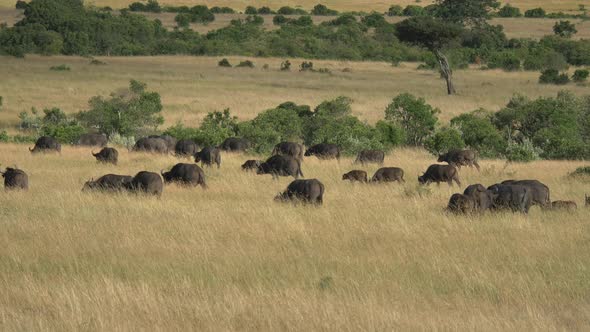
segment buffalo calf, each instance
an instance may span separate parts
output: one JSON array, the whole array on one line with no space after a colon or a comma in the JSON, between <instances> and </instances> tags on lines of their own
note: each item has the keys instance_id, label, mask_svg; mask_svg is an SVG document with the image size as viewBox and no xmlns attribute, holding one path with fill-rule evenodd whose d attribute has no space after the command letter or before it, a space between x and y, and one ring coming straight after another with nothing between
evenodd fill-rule
<instances>
[{"instance_id":1,"label":"buffalo calf","mask_svg":"<svg viewBox=\"0 0 590 332\"><path fill-rule=\"evenodd\" d=\"M572 211L577 209L577 205L575 202L571 201L565 201L560 200L556 201L553 201L551 204L551 208L555 210L570 210Z\"/></svg>"},{"instance_id":2,"label":"buffalo calf","mask_svg":"<svg viewBox=\"0 0 590 332\"><path fill-rule=\"evenodd\" d=\"M126 187L133 180L133 176L110 174L102 176L96 180L92 179L84 184L83 191L93 190L116 191L120 191L126 189Z\"/></svg>"},{"instance_id":3,"label":"buffalo calf","mask_svg":"<svg viewBox=\"0 0 590 332\"><path fill-rule=\"evenodd\" d=\"M241 166L242 170L247 171L257 170L259 166L263 163L263 161L257 160L248 160Z\"/></svg>"},{"instance_id":4,"label":"buffalo calf","mask_svg":"<svg viewBox=\"0 0 590 332\"><path fill-rule=\"evenodd\" d=\"M372 182L394 182L396 181L401 183L405 182L404 178L404 172L401 168L393 167L387 167L378 169L371 179Z\"/></svg>"},{"instance_id":5,"label":"buffalo calf","mask_svg":"<svg viewBox=\"0 0 590 332\"><path fill-rule=\"evenodd\" d=\"M342 180L348 180L352 182L356 182L355 181L364 183L368 182L368 179L367 172L362 170L352 170L342 176Z\"/></svg>"}]
</instances>

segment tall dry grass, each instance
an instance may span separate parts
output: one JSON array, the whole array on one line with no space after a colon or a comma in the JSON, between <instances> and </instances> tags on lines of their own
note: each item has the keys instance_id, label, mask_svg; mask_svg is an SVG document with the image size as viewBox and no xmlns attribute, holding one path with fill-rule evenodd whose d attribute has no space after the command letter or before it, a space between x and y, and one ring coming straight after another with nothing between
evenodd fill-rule
<instances>
[{"instance_id":1,"label":"tall dry grass","mask_svg":"<svg viewBox=\"0 0 590 332\"><path fill-rule=\"evenodd\" d=\"M140 170L158 171L180 161L173 157L121 152L119 167L96 164L87 148L64 147L62 155L30 155L25 146L1 144L0 151L2 166L16 164L30 174L29 192L0 192L0 330L342 330L587 330L590 326L590 211L582 207L576 212L544 212L534 207L529 216L504 213L470 217L447 215L443 211L449 196L460 189L443 185L419 191L415 177L433 161L433 157L419 150L396 150L386 158L386 165L406 169L406 185L355 185L341 181L341 174L353 168L350 159L322 162L310 157L303 162L303 171L307 178L318 178L326 185L325 204L320 208L273 203L272 197L287 186L291 179L273 180L269 177L243 173L238 166L250 156L224 154L221 169L206 169L210 190L167 186L161 199L124 194L81 193L84 181L106 173L133 174ZM467 169L460 172L464 184L479 182L488 185L507 178L537 178L551 186L553 199L572 199L582 205L584 192L590 192L588 182L569 179L566 174L584 163L548 161L506 166L503 161L482 161L482 173ZM371 174L378 167L368 167Z\"/></svg>"}]
</instances>

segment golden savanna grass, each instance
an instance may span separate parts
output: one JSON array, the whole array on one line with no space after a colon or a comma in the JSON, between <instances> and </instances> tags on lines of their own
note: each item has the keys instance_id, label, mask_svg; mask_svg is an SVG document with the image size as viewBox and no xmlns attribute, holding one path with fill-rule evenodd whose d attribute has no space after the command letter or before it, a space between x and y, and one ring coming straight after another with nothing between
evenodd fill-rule
<instances>
[{"instance_id":1,"label":"golden savanna grass","mask_svg":"<svg viewBox=\"0 0 590 332\"><path fill-rule=\"evenodd\" d=\"M416 71L416 63L402 63L398 68L383 62L314 61L315 66L329 68L333 74L301 73L296 70L302 59L292 60L294 71L279 72L281 58L252 58L257 67L253 69L223 68L216 66L221 57L164 56L160 57L121 57L99 58L108 64L104 66L90 65L87 58L58 56L54 57L28 56L24 60L10 57L0 57L0 90L4 100L3 110L0 114L0 129L18 126L18 114L32 108L59 107L67 113L74 113L88 108L88 99L97 95L107 96L113 91L128 86L130 78L146 82L149 89L161 94L167 127L181 121L188 126L196 126L207 112L228 108L242 120L250 119L260 112L286 101L315 106L323 101L343 95L353 98L353 113L363 119L373 123L383 118L385 108L397 94L407 92L426 98L427 102L441 109L440 117L444 122L457 115L483 107L490 110L497 110L504 106L516 92L534 98L540 96L554 96L563 86L538 84L538 72L521 72L485 71L477 69L457 70L455 76L458 94L447 97L444 83L435 71ZM569 84L566 89L581 95L588 93L588 87ZM49 67L66 63L72 71L64 72L49 71ZM235 64L247 58L228 57L231 63ZM263 64L269 64L271 70L262 70ZM341 72L349 67L352 72Z\"/></svg>"},{"instance_id":2,"label":"golden savanna grass","mask_svg":"<svg viewBox=\"0 0 590 332\"><path fill-rule=\"evenodd\" d=\"M529 216L505 213L468 217L449 215L443 211L449 196L460 189L442 185L419 191L416 177L434 158L418 150L396 150L386 158L386 165L406 169L406 185L355 185L341 181L341 174L353 168L351 159L321 162L311 157L304 160L303 171L307 178L319 178L326 186L324 207L315 207L273 203L273 196L292 180L244 173L239 166L249 156L224 154L221 169L206 168L209 190L166 185L162 199L124 194L81 193L84 181L106 173L133 174L140 170L160 171L180 161L173 157L129 153L120 148L120 166L97 165L87 148L64 147L62 155L30 155L26 146L1 144L2 165L16 164L30 174L29 192L0 192L0 272L0 329L5 330L329 330L348 331L371 330L563 330L587 330L590 326L590 252L589 211L581 204L589 183L571 179L565 175L584 163L551 161L507 165L499 161L482 161L482 172L463 168L460 179L466 184L479 182L488 185L507 178L537 178L551 186L553 199L573 199L582 207L576 212L543 211L533 207Z\"/></svg>"}]
</instances>

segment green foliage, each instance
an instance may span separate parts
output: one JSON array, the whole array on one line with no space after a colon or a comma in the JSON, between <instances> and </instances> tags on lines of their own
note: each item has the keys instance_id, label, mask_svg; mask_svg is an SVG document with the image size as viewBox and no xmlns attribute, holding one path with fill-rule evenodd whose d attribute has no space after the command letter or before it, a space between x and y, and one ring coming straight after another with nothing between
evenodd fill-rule
<instances>
[{"instance_id":1,"label":"green foliage","mask_svg":"<svg viewBox=\"0 0 590 332\"><path fill-rule=\"evenodd\" d=\"M568 68L568 64L565 58L562 54L551 49L541 47L537 47L532 49L530 53L525 57L523 65L525 70L536 71L550 69L560 70L564 70Z\"/></svg>"},{"instance_id":2,"label":"green foliage","mask_svg":"<svg viewBox=\"0 0 590 332\"><path fill-rule=\"evenodd\" d=\"M258 11L255 7L251 6L247 6L244 12L244 14L251 15L255 15L259 12Z\"/></svg>"},{"instance_id":3,"label":"green foliage","mask_svg":"<svg viewBox=\"0 0 590 332\"><path fill-rule=\"evenodd\" d=\"M381 120L376 123L375 127L379 135L379 140L385 149L389 149L406 144L406 134L405 130L398 125L388 121Z\"/></svg>"},{"instance_id":4,"label":"green foliage","mask_svg":"<svg viewBox=\"0 0 590 332\"><path fill-rule=\"evenodd\" d=\"M192 20L192 15L188 13L178 13L180 14L176 15L174 19L178 27L184 28L188 28L189 27Z\"/></svg>"},{"instance_id":5,"label":"green foliage","mask_svg":"<svg viewBox=\"0 0 590 332\"><path fill-rule=\"evenodd\" d=\"M409 5L404 8L403 13L402 11L403 16L408 16L413 17L423 16L427 15L423 7L415 5Z\"/></svg>"},{"instance_id":6,"label":"green foliage","mask_svg":"<svg viewBox=\"0 0 590 332\"><path fill-rule=\"evenodd\" d=\"M43 112L44 113L43 117L33 108L30 115L26 112L20 113L19 117L21 120L20 128L24 130L34 131L40 135L55 137L59 142L64 143L73 144L77 142L81 135L85 133L86 129L82 126L74 119L67 117L65 113L58 108L44 109Z\"/></svg>"},{"instance_id":7,"label":"green foliage","mask_svg":"<svg viewBox=\"0 0 590 332\"><path fill-rule=\"evenodd\" d=\"M262 15L267 15L276 13L269 8L270 7L262 6L264 7L260 7L257 11L257 14Z\"/></svg>"},{"instance_id":8,"label":"green foliage","mask_svg":"<svg viewBox=\"0 0 590 332\"><path fill-rule=\"evenodd\" d=\"M294 8L287 6L282 6L277 12L277 14L284 15L308 15L307 11L304 10L300 8Z\"/></svg>"},{"instance_id":9,"label":"green foliage","mask_svg":"<svg viewBox=\"0 0 590 332\"><path fill-rule=\"evenodd\" d=\"M382 25L387 24L387 23L383 15L378 13L372 13L366 16L365 16L361 19L361 23L369 27L377 27Z\"/></svg>"},{"instance_id":10,"label":"green foliage","mask_svg":"<svg viewBox=\"0 0 590 332\"><path fill-rule=\"evenodd\" d=\"M162 107L159 93L146 91L146 84L131 79L129 88L123 91L113 92L109 98L105 98L101 96L92 97L89 102L90 109L79 113L77 118L88 127L97 128L100 132L108 135L118 133L124 136L137 136L142 130L151 129L153 130L163 123L163 118L160 114Z\"/></svg>"},{"instance_id":11,"label":"green foliage","mask_svg":"<svg viewBox=\"0 0 590 332\"><path fill-rule=\"evenodd\" d=\"M461 133L461 137L467 146L479 152L480 155L485 158L497 158L503 155L506 149L507 144L501 133L493 124L491 120L492 114L482 110L478 110L473 112L464 114L451 119L451 126L458 129Z\"/></svg>"},{"instance_id":12,"label":"green foliage","mask_svg":"<svg viewBox=\"0 0 590 332\"><path fill-rule=\"evenodd\" d=\"M517 55L513 52L507 51L499 52L493 54L488 60L488 68L493 69L502 69L506 71L516 71L520 70L521 66L520 60Z\"/></svg>"},{"instance_id":13,"label":"green foliage","mask_svg":"<svg viewBox=\"0 0 590 332\"><path fill-rule=\"evenodd\" d=\"M583 69L579 69L575 71L573 75L572 80L577 83L581 83L586 81L590 74L589 70ZM1 96L0 98L0 108L1 106Z\"/></svg>"},{"instance_id":14,"label":"green foliage","mask_svg":"<svg viewBox=\"0 0 590 332\"><path fill-rule=\"evenodd\" d=\"M55 71L70 71L71 69L70 67L64 64L59 65L50 67L50 70Z\"/></svg>"},{"instance_id":15,"label":"green foliage","mask_svg":"<svg viewBox=\"0 0 590 332\"><path fill-rule=\"evenodd\" d=\"M20 129L25 130L33 130L37 131L41 128L42 124L42 119L35 108L31 108L31 115L27 112L23 112L19 113L20 125L19 124Z\"/></svg>"},{"instance_id":16,"label":"green foliage","mask_svg":"<svg viewBox=\"0 0 590 332\"><path fill-rule=\"evenodd\" d=\"M387 15L390 16L402 16L403 14L403 9L401 6L397 5L392 5L388 10Z\"/></svg>"},{"instance_id":17,"label":"green foliage","mask_svg":"<svg viewBox=\"0 0 590 332\"><path fill-rule=\"evenodd\" d=\"M239 123L239 131L242 137L249 139L255 145L255 151L259 153L269 153L278 142L285 141L299 141L302 136L303 126L303 120L299 117L297 113L292 110L280 108L275 108L259 113L253 120L245 122Z\"/></svg>"},{"instance_id":18,"label":"green foliage","mask_svg":"<svg viewBox=\"0 0 590 332\"><path fill-rule=\"evenodd\" d=\"M407 144L417 146L422 145L426 138L432 134L438 121L437 115L440 111L427 104L423 98L419 98L407 93L403 93L394 98L392 102L385 110L385 119L398 125L403 128L407 136Z\"/></svg>"},{"instance_id":19,"label":"green foliage","mask_svg":"<svg viewBox=\"0 0 590 332\"><path fill-rule=\"evenodd\" d=\"M282 15L277 15L273 17L273 24L276 25L281 25L285 24L290 21L289 19Z\"/></svg>"},{"instance_id":20,"label":"green foliage","mask_svg":"<svg viewBox=\"0 0 590 332\"><path fill-rule=\"evenodd\" d=\"M500 4L498 0L436 0L436 4L438 5L437 12L437 16L440 17L446 21L448 21L464 25L482 25L486 24L486 20L490 17L490 11L499 8Z\"/></svg>"},{"instance_id":21,"label":"green foliage","mask_svg":"<svg viewBox=\"0 0 590 332\"><path fill-rule=\"evenodd\" d=\"M145 4L141 2L136 2L132 3L128 6L130 11L139 12L148 12L159 13L163 10L162 9L159 4L156 0L148 0L146 4Z\"/></svg>"},{"instance_id":22,"label":"green foliage","mask_svg":"<svg viewBox=\"0 0 590 332\"><path fill-rule=\"evenodd\" d=\"M349 115L337 117L326 115L316 115L316 117L324 117L318 121L322 124L312 132L310 137L306 137L305 144L310 145L321 143L329 143L338 145L344 154L349 155L354 155L364 149L383 149L384 147L380 140L381 137L379 132L367 124L361 121L357 118ZM311 119L307 122L315 121L318 119Z\"/></svg>"},{"instance_id":23,"label":"green foliage","mask_svg":"<svg viewBox=\"0 0 590 332\"><path fill-rule=\"evenodd\" d=\"M234 14L235 12L232 8L228 7L221 7L215 6L210 9L210 11L214 14Z\"/></svg>"},{"instance_id":24,"label":"green foliage","mask_svg":"<svg viewBox=\"0 0 590 332\"><path fill-rule=\"evenodd\" d=\"M570 38L575 34L578 32L574 24L573 24L569 21L558 21L560 22L556 22L553 28L555 35L565 38Z\"/></svg>"},{"instance_id":25,"label":"green foliage","mask_svg":"<svg viewBox=\"0 0 590 332\"><path fill-rule=\"evenodd\" d=\"M27 2L25 2L27 1L17 0L15 6L16 10L17 9L23 10L27 8Z\"/></svg>"},{"instance_id":26,"label":"green foliage","mask_svg":"<svg viewBox=\"0 0 590 332\"><path fill-rule=\"evenodd\" d=\"M431 50L440 50L446 45L455 40L460 36L463 30L461 26L453 23L449 23L445 21L428 17L413 17L396 24L396 34L399 40L422 46Z\"/></svg>"},{"instance_id":27,"label":"green foliage","mask_svg":"<svg viewBox=\"0 0 590 332\"><path fill-rule=\"evenodd\" d=\"M264 24L264 18L258 15L251 15L246 18L246 23L258 26L260 26Z\"/></svg>"},{"instance_id":28,"label":"green foliage","mask_svg":"<svg viewBox=\"0 0 590 332\"><path fill-rule=\"evenodd\" d=\"M509 141L508 144L505 155L507 160L511 162L529 162L539 160L541 151L537 148L526 138L523 142L519 143L513 141Z\"/></svg>"},{"instance_id":29,"label":"green foliage","mask_svg":"<svg viewBox=\"0 0 590 332\"><path fill-rule=\"evenodd\" d=\"M320 16L334 16L338 15L338 11L330 9L324 5L322 4L318 4L310 11L311 15Z\"/></svg>"},{"instance_id":30,"label":"green foliage","mask_svg":"<svg viewBox=\"0 0 590 332\"><path fill-rule=\"evenodd\" d=\"M213 13L209 10L207 6L202 5L198 5L193 7L190 9L191 18L191 22L196 23L209 23L214 21L215 17Z\"/></svg>"},{"instance_id":31,"label":"green foliage","mask_svg":"<svg viewBox=\"0 0 590 332\"><path fill-rule=\"evenodd\" d=\"M450 127L443 127L425 141L425 148L431 153L438 156L439 155L447 152L454 149L462 149L465 147L465 143L461 137L461 133L457 129Z\"/></svg>"},{"instance_id":32,"label":"green foliage","mask_svg":"<svg viewBox=\"0 0 590 332\"><path fill-rule=\"evenodd\" d=\"M535 8L525 11L525 12L524 16L528 18L542 18L546 16L546 13L544 9L540 8Z\"/></svg>"},{"instance_id":33,"label":"green foliage","mask_svg":"<svg viewBox=\"0 0 590 332\"><path fill-rule=\"evenodd\" d=\"M553 69L549 69L542 71L541 75L539 79L539 83L544 84L549 84L564 85L570 82L569 78L567 74L568 73L562 73L560 74L557 70Z\"/></svg>"},{"instance_id":34,"label":"green foliage","mask_svg":"<svg viewBox=\"0 0 590 332\"><path fill-rule=\"evenodd\" d=\"M135 137L133 136L123 136L117 133L116 133L109 136L109 144L111 144L117 146L122 146L127 148L130 149L135 145L136 141Z\"/></svg>"},{"instance_id":35,"label":"green foliage","mask_svg":"<svg viewBox=\"0 0 590 332\"><path fill-rule=\"evenodd\" d=\"M573 172L568 175L571 177L586 177L590 176L590 166L587 166L583 167L579 167Z\"/></svg>"},{"instance_id":36,"label":"green foliage","mask_svg":"<svg viewBox=\"0 0 590 332\"><path fill-rule=\"evenodd\" d=\"M507 18L510 17L522 17L522 14L519 8L511 6L510 4L506 4L505 6L501 8L498 12L498 16Z\"/></svg>"}]
</instances>

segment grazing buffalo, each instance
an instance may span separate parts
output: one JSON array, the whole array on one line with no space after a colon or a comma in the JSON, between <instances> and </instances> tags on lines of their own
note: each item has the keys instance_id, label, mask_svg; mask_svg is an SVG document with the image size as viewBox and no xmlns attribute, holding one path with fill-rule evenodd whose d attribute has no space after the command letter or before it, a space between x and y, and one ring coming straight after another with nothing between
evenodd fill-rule
<instances>
[{"instance_id":1,"label":"grazing buffalo","mask_svg":"<svg viewBox=\"0 0 590 332\"><path fill-rule=\"evenodd\" d=\"M442 182L447 182L452 187L454 180L458 186L461 186L461 182L460 182L457 169L451 165L441 165L435 164L430 166L429 166L427 170L423 175L418 177L418 180L420 184L426 185L434 182L438 185Z\"/></svg>"},{"instance_id":2,"label":"grazing buffalo","mask_svg":"<svg viewBox=\"0 0 590 332\"><path fill-rule=\"evenodd\" d=\"M91 190L119 191L123 190L133 181L133 177L125 175L107 174L97 179L96 182L93 178L91 181L86 182L82 190L84 191Z\"/></svg>"},{"instance_id":3,"label":"grazing buffalo","mask_svg":"<svg viewBox=\"0 0 590 332\"><path fill-rule=\"evenodd\" d=\"M144 171L141 171L134 176L131 182L125 184L125 188L130 191L135 192L139 192L150 195L161 196L163 189L163 183L162 179L160 175L156 173Z\"/></svg>"},{"instance_id":4,"label":"grazing buffalo","mask_svg":"<svg viewBox=\"0 0 590 332\"><path fill-rule=\"evenodd\" d=\"M586 207L590 207L590 195L589 197L586 193L585 196L585 205Z\"/></svg>"},{"instance_id":5,"label":"grazing buffalo","mask_svg":"<svg viewBox=\"0 0 590 332\"><path fill-rule=\"evenodd\" d=\"M342 176L342 180L348 180L352 182L356 181L365 183L369 181L368 180L367 172L362 170L352 170Z\"/></svg>"},{"instance_id":6,"label":"grazing buffalo","mask_svg":"<svg viewBox=\"0 0 590 332\"><path fill-rule=\"evenodd\" d=\"M516 212L527 213L532 205L532 195L530 190L526 187L518 185L508 185L496 184L489 187L488 188L492 198L493 204L493 209L499 210L508 209Z\"/></svg>"},{"instance_id":7,"label":"grazing buffalo","mask_svg":"<svg viewBox=\"0 0 590 332\"><path fill-rule=\"evenodd\" d=\"M199 152L195 153L194 158L195 162L201 162L202 166L207 166L211 167L214 162L217 166L217 168L220 168L221 162L221 154L219 149L215 147L205 147Z\"/></svg>"},{"instance_id":8,"label":"grazing buffalo","mask_svg":"<svg viewBox=\"0 0 590 332\"><path fill-rule=\"evenodd\" d=\"M248 160L241 166L242 170L246 171L257 170L259 167L263 162L264 161L256 160Z\"/></svg>"},{"instance_id":9,"label":"grazing buffalo","mask_svg":"<svg viewBox=\"0 0 590 332\"><path fill-rule=\"evenodd\" d=\"M571 210L569 211L577 210L577 204L573 201L565 201L559 200L557 201L553 201L551 204L551 209L558 210Z\"/></svg>"},{"instance_id":10,"label":"grazing buffalo","mask_svg":"<svg viewBox=\"0 0 590 332\"><path fill-rule=\"evenodd\" d=\"M323 144L318 144L311 147L305 151L305 156L315 156L319 159L340 159L340 149L336 144L331 144L321 143Z\"/></svg>"},{"instance_id":11,"label":"grazing buffalo","mask_svg":"<svg viewBox=\"0 0 590 332\"><path fill-rule=\"evenodd\" d=\"M89 134L83 134L78 141L78 145L89 146L105 147L108 143L108 139L106 135L102 134L91 133Z\"/></svg>"},{"instance_id":12,"label":"grazing buffalo","mask_svg":"<svg viewBox=\"0 0 590 332\"><path fill-rule=\"evenodd\" d=\"M161 172L163 178L166 183L172 182L176 182L188 185L196 186L199 185L203 188L207 188L204 171L197 165L193 164L179 163L174 166L169 172Z\"/></svg>"},{"instance_id":13,"label":"grazing buffalo","mask_svg":"<svg viewBox=\"0 0 590 332\"><path fill-rule=\"evenodd\" d=\"M8 167L10 168L6 168L5 172L0 172L0 173L4 179L4 184L5 190L11 190L15 189L28 190L28 176L24 171L17 168L12 168Z\"/></svg>"},{"instance_id":14,"label":"grazing buffalo","mask_svg":"<svg viewBox=\"0 0 590 332\"><path fill-rule=\"evenodd\" d=\"M477 208L477 204L474 198L471 196L457 193L452 195L450 199L447 207L448 211L456 213L468 214L476 212Z\"/></svg>"},{"instance_id":15,"label":"grazing buffalo","mask_svg":"<svg viewBox=\"0 0 590 332\"><path fill-rule=\"evenodd\" d=\"M110 163L116 165L117 165L118 161L118 152L115 148L105 147L98 153L91 152L98 162L106 163Z\"/></svg>"},{"instance_id":16,"label":"grazing buffalo","mask_svg":"<svg viewBox=\"0 0 590 332\"><path fill-rule=\"evenodd\" d=\"M544 184L536 180L507 180L500 183L506 185L520 185L528 188L531 192L533 205L538 205L544 208L546 207L550 207L551 203L550 196L550 191L548 187Z\"/></svg>"},{"instance_id":17,"label":"grazing buffalo","mask_svg":"<svg viewBox=\"0 0 590 332\"><path fill-rule=\"evenodd\" d=\"M303 160L304 150L303 146L301 144L290 142L281 142L276 145L272 151L272 155L278 155L289 156L297 160L301 161Z\"/></svg>"},{"instance_id":18,"label":"grazing buffalo","mask_svg":"<svg viewBox=\"0 0 590 332\"><path fill-rule=\"evenodd\" d=\"M220 146L221 150L231 152L242 152L250 148L250 143L247 139L235 137L230 137L232 138L227 138Z\"/></svg>"},{"instance_id":19,"label":"grazing buffalo","mask_svg":"<svg viewBox=\"0 0 590 332\"><path fill-rule=\"evenodd\" d=\"M444 154L439 155L438 162L446 162L450 165L452 165L460 169L462 165L463 166L475 167L479 172L480 167L477 161L478 156L476 151L471 150L452 150Z\"/></svg>"},{"instance_id":20,"label":"grazing buffalo","mask_svg":"<svg viewBox=\"0 0 590 332\"><path fill-rule=\"evenodd\" d=\"M404 177L404 172L401 168L393 167L387 167L378 169L371 179L372 182L394 182L396 181L402 183L406 181L402 178Z\"/></svg>"},{"instance_id":21,"label":"grazing buffalo","mask_svg":"<svg viewBox=\"0 0 590 332\"><path fill-rule=\"evenodd\" d=\"M175 151L175 155L179 157L191 157L195 155L199 150L199 146L192 140L188 139L183 139L185 140L179 140L176 144L174 149Z\"/></svg>"},{"instance_id":22,"label":"grazing buffalo","mask_svg":"<svg viewBox=\"0 0 590 332\"><path fill-rule=\"evenodd\" d=\"M354 163L359 163L363 165L367 163L372 163L383 164L385 156L385 152L378 150L364 150L359 152L356 159Z\"/></svg>"},{"instance_id":23,"label":"grazing buffalo","mask_svg":"<svg viewBox=\"0 0 590 332\"><path fill-rule=\"evenodd\" d=\"M273 178L277 178L280 176L292 176L297 179L300 175L302 177L304 176L301 170L301 165L300 161L294 158L287 156L278 155L274 155L265 162L260 165L257 170L257 174L271 174Z\"/></svg>"},{"instance_id":24,"label":"grazing buffalo","mask_svg":"<svg viewBox=\"0 0 590 332\"><path fill-rule=\"evenodd\" d=\"M492 205L492 199L491 195L488 191L483 185L479 184L474 184L476 185L471 185L466 188L463 195L471 197L475 201L476 207L480 212L487 211L485 210L491 209Z\"/></svg>"},{"instance_id":25,"label":"grazing buffalo","mask_svg":"<svg viewBox=\"0 0 590 332\"><path fill-rule=\"evenodd\" d=\"M164 139L157 137L145 137L147 138L142 138L138 140L133 148L133 151L140 152L158 153L167 154L169 150L167 143Z\"/></svg>"},{"instance_id":26,"label":"grazing buffalo","mask_svg":"<svg viewBox=\"0 0 590 332\"><path fill-rule=\"evenodd\" d=\"M286 190L275 197L275 200L280 201L299 201L304 203L308 203L320 205L323 204L323 196L325 188L323 184L316 179L311 179L307 180L296 180L290 183Z\"/></svg>"},{"instance_id":27,"label":"grazing buffalo","mask_svg":"<svg viewBox=\"0 0 590 332\"><path fill-rule=\"evenodd\" d=\"M61 151L61 145L57 140L52 137L46 136L42 136L37 140L33 149L29 148L31 152L31 153L44 152L48 152L55 151L60 153Z\"/></svg>"},{"instance_id":28,"label":"grazing buffalo","mask_svg":"<svg viewBox=\"0 0 590 332\"><path fill-rule=\"evenodd\" d=\"M168 149L168 151L173 151L177 142L177 139L169 135L151 135L147 137L150 138L159 138L165 141Z\"/></svg>"}]
</instances>

